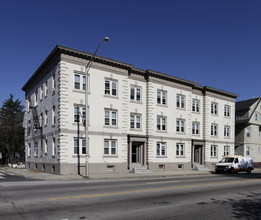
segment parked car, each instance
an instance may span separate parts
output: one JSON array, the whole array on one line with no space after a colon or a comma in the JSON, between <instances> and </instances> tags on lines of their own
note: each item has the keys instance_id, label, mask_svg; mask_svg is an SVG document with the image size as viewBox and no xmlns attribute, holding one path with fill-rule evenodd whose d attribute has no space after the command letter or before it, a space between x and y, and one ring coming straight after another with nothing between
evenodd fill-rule
<instances>
[{"instance_id":1,"label":"parked car","mask_svg":"<svg viewBox=\"0 0 261 220\"><path fill-rule=\"evenodd\" d=\"M251 173L252 170L254 170L253 163L253 159L249 157L238 156L236 155L234 156L226 156L220 161L216 164L215 169L216 173L226 172L229 173L233 174L239 172L244 172Z\"/></svg>"}]
</instances>

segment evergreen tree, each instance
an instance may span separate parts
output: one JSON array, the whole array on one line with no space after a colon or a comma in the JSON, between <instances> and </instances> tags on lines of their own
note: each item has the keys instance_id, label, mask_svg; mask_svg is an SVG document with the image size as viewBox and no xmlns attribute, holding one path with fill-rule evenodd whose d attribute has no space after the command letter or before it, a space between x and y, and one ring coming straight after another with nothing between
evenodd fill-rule
<instances>
[{"instance_id":1,"label":"evergreen tree","mask_svg":"<svg viewBox=\"0 0 261 220\"><path fill-rule=\"evenodd\" d=\"M11 165L13 165L15 161L15 153L21 153L22 149L23 144L24 146L24 136L23 119L24 115L23 106L21 105L21 101L17 100L13 100L13 96L14 95L10 94L10 98L5 100L3 104L2 108L0 108L0 146L1 152L8 155L10 160Z\"/></svg>"}]
</instances>

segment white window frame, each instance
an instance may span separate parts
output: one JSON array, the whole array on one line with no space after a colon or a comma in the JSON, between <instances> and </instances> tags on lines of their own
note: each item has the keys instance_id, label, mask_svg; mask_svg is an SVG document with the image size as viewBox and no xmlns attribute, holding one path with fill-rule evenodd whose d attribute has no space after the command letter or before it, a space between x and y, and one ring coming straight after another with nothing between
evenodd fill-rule
<instances>
[{"instance_id":1,"label":"white window frame","mask_svg":"<svg viewBox=\"0 0 261 220\"><path fill-rule=\"evenodd\" d=\"M27 156L30 157L31 157L31 144L29 142L28 144L27 147L28 145L27 151L28 149L27 153Z\"/></svg>"},{"instance_id":2,"label":"white window frame","mask_svg":"<svg viewBox=\"0 0 261 220\"><path fill-rule=\"evenodd\" d=\"M56 77L55 72L52 77L52 94L54 94L56 89Z\"/></svg>"},{"instance_id":3,"label":"white window frame","mask_svg":"<svg viewBox=\"0 0 261 220\"><path fill-rule=\"evenodd\" d=\"M141 102L142 96L142 88L139 86L131 85L130 92L130 100L137 102Z\"/></svg>"},{"instance_id":4,"label":"white window frame","mask_svg":"<svg viewBox=\"0 0 261 220\"><path fill-rule=\"evenodd\" d=\"M224 116L226 117L230 117L230 113L231 113L230 109L231 109L229 105L225 105L224 108Z\"/></svg>"},{"instance_id":5,"label":"white window frame","mask_svg":"<svg viewBox=\"0 0 261 220\"><path fill-rule=\"evenodd\" d=\"M211 124L211 136L213 137L217 137L218 135L218 124Z\"/></svg>"},{"instance_id":6,"label":"white window frame","mask_svg":"<svg viewBox=\"0 0 261 220\"><path fill-rule=\"evenodd\" d=\"M44 151L45 155L48 154L48 140L47 136L44 140Z\"/></svg>"},{"instance_id":7,"label":"white window frame","mask_svg":"<svg viewBox=\"0 0 261 220\"><path fill-rule=\"evenodd\" d=\"M80 154L81 155L86 155L86 139L84 138L79 138L75 137L73 140L74 144L73 154L76 155Z\"/></svg>"},{"instance_id":8,"label":"white window frame","mask_svg":"<svg viewBox=\"0 0 261 220\"><path fill-rule=\"evenodd\" d=\"M118 96L118 82L117 80L107 79L105 78L104 90L104 94L107 96L116 97Z\"/></svg>"},{"instance_id":9,"label":"white window frame","mask_svg":"<svg viewBox=\"0 0 261 220\"><path fill-rule=\"evenodd\" d=\"M194 112L199 113L200 111L200 100L194 99L192 101L192 112Z\"/></svg>"},{"instance_id":10,"label":"white window frame","mask_svg":"<svg viewBox=\"0 0 261 220\"><path fill-rule=\"evenodd\" d=\"M211 157L217 157L217 149L218 149L217 145L211 145L210 154Z\"/></svg>"},{"instance_id":11,"label":"white window frame","mask_svg":"<svg viewBox=\"0 0 261 220\"><path fill-rule=\"evenodd\" d=\"M116 156L117 154L117 140L115 139L104 139L104 155L107 156Z\"/></svg>"},{"instance_id":12,"label":"white window frame","mask_svg":"<svg viewBox=\"0 0 261 220\"><path fill-rule=\"evenodd\" d=\"M185 109L185 95L177 94L176 99L176 107L180 109Z\"/></svg>"},{"instance_id":13,"label":"white window frame","mask_svg":"<svg viewBox=\"0 0 261 220\"><path fill-rule=\"evenodd\" d=\"M165 116L159 116L158 114L157 119L157 131L165 131L163 132L167 131L167 117Z\"/></svg>"},{"instance_id":14,"label":"white window frame","mask_svg":"<svg viewBox=\"0 0 261 220\"><path fill-rule=\"evenodd\" d=\"M43 90L43 85L41 85L40 88L40 99L41 101L44 97Z\"/></svg>"},{"instance_id":15,"label":"white window frame","mask_svg":"<svg viewBox=\"0 0 261 220\"><path fill-rule=\"evenodd\" d=\"M246 146L245 155L248 156L250 155L250 146Z\"/></svg>"},{"instance_id":16,"label":"white window frame","mask_svg":"<svg viewBox=\"0 0 261 220\"><path fill-rule=\"evenodd\" d=\"M141 114L133 113L131 113L130 116L130 128L133 129L141 130L141 121L142 119Z\"/></svg>"},{"instance_id":17,"label":"white window frame","mask_svg":"<svg viewBox=\"0 0 261 220\"><path fill-rule=\"evenodd\" d=\"M198 122L192 122L192 134L195 135L199 135L200 127L200 123Z\"/></svg>"},{"instance_id":18,"label":"white window frame","mask_svg":"<svg viewBox=\"0 0 261 220\"><path fill-rule=\"evenodd\" d=\"M179 133L185 133L185 119L177 119L176 122L176 132Z\"/></svg>"},{"instance_id":19,"label":"white window frame","mask_svg":"<svg viewBox=\"0 0 261 220\"><path fill-rule=\"evenodd\" d=\"M55 157L56 155L56 139L53 135L52 140L52 157Z\"/></svg>"},{"instance_id":20,"label":"white window frame","mask_svg":"<svg viewBox=\"0 0 261 220\"><path fill-rule=\"evenodd\" d=\"M224 156L226 156L230 155L230 146L225 145L224 148Z\"/></svg>"},{"instance_id":21,"label":"white window frame","mask_svg":"<svg viewBox=\"0 0 261 220\"><path fill-rule=\"evenodd\" d=\"M118 117L118 113L117 110L105 109L104 112L104 125L107 126L117 127L118 120L117 115Z\"/></svg>"},{"instance_id":22,"label":"white window frame","mask_svg":"<svg viewBox=\"0 0 261 220\"><path fill-rule=\"evenodd\" d=\"M185 144L183 143L176 143L176 156L179 157L184 157L185 155Z\"/></svg>"},{"instance_id":23,"label":"white window frame","mask_svg":"<svg viewBox=\"0 0 261 220\"><path fill-rule=\"evenodd\" d=\"M225 137L229 138L230 136L230 126L225 125L224 128L224 137Z\"/></svg>"},{"instance_id":24,"label":"white window frame","mask_svg":"<svg viewBox=\"0 0 261 220\"><path fill-rule=\"evenodd\" d=\"M250 137L251 135L251 129L252 128L248 127L246 129L246 137Z\"/></svg>"},{"instance_id":25,"label":"white window frame","mask_svg":"<svg viewBox=\"0 0 261 220\"><path fill-rule=\"evenodd\" d=\"M157 90L157 104L166 106L167 104L167 91L159 90Z\"/></svg>"},{"instance_id":26,"label":"white window frame","mask_svg":"<svg viewBox=\"0 0 261 220\"><path fill-rule=\"evenodd\" d=\"M48 126L48 112L49 111L45 110L45 118L44 123L45 121L45 126Z\"/></svg>"},{"instance_id":27,"label":"white window frame","mask_svg":"<svg viewBox=\"0 0 261 220\"><path fill-rule=\"evenodd\" d=\"M55 104L52 108L52 125L54 126L56 122L56 118L55 109Z\"/></svg>"},{"instance_id":28,"label":"white window frame","mask_svg":"<svg viewBox=\"0 0 261 220\"><path fill-rule=\"evenodd\" d=\"M47 97L48 93L48 81L45 81L45 97Z\"/></svg>"},{"instance_id":29,"label":"white window frame","mask_svg":"<svg viewBox=\"0 0 261 220\"><path fill-rule=\"evenodd\" d=\"M33 106L37 106L38 104L38 90L36 90L34 94L35 105Z\"/></svg>"},{"instance_id":30,"label":"white window frame","mask_svg":"<svg viewBox=\"0 0 261 220\"><path fill-rule=\"evenodd\" d=\"M167 154L166 150L167 152L166 142L157 142L156 147L156 156L160 156L158 157L162 156L160 157L165 157Z\"/></svg>"},{"instance_id":31,"label":"white window frame","mask_svg":"<svg viewBox=\"0 0 261 220\"><path fill-rule=\"evenodd\" d=\"M211 102L211 114L214 115L218 115L218 103L214 102Z\"/></svg>"}]
</instances>

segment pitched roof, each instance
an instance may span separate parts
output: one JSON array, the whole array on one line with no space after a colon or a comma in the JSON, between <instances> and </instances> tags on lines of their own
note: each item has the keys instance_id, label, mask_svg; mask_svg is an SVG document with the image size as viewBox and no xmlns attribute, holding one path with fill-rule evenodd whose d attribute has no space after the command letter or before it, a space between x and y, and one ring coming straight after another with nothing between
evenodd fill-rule
<instances>
[{"instance_id":1,"label":"pitched roof","mask_svg":"<svg viewBox=\"0 0 261 220\"><path fill-rule=\"evenodd\" d=\"M236 102L236 111L240 111L245 110L251 109L250 108L255 102L261 98L260 96L259 98L255 98L241 101Z\"/></svg>"}]
</instances>

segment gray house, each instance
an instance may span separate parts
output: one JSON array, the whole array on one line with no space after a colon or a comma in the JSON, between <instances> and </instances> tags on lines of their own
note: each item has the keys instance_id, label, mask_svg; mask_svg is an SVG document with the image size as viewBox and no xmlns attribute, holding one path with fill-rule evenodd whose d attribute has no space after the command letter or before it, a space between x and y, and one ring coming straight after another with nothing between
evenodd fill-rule
<instances>
[{"instance_id":1,"label":"gray house","mask_svg":"<svg viewBox=\"0 0 261 220\"><path fill-rule=\"evenodd\" d=\"M261 97L257 98L246 100L236 102L236 114L235 145L235 153L241 155L252 157L256 166L261 166Z\"/></svg>"}]
</instances>

